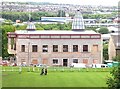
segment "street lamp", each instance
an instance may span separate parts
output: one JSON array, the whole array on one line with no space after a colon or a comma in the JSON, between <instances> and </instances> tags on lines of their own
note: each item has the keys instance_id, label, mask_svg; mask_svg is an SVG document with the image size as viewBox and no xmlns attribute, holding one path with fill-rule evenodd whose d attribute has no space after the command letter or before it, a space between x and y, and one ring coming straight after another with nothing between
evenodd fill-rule
<instances>
[{"instance_id":1,"label":"street lamp","mask_svg":"<svg viewBox=\"0 0 120 89\"><path fill-rule=\"evenodd\" d=\"M30 54L29 50L30 46L30 42L28 42L28 67L30 64Z\"/></svg>"}]
</instances>

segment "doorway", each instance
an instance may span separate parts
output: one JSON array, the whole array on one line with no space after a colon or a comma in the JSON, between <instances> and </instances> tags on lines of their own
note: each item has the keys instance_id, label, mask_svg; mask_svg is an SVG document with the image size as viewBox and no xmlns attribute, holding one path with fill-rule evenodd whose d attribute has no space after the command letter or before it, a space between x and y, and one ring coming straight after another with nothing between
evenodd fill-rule
<instances>
[{"instance_id":1,"label":"doorway","mask_svg":"<svg viewBox=\"0 0 120 89\"><path fill-rule=\"evenodd\" d=\"M67 67L68 65L68 59L63 59L63 66Z\"/></svg>"}]
</instances>

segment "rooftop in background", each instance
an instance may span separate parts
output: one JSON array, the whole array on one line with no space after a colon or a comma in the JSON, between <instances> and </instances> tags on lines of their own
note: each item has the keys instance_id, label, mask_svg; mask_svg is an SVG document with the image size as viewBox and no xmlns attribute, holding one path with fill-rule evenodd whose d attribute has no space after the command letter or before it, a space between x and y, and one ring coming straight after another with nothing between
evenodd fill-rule
<instances>
[{"instance_id":1,"label":"rooftop in background","mask_svg":"<svg viewBox=\"0 0 120 89\"><path fill-rule=\"evenodd\" d=\"M42 22L52 22L50 21L55 22L65 22L74 20L70 17L41 17L41 18L40 22L44 21Z\"/></svg>"}]
</instances>

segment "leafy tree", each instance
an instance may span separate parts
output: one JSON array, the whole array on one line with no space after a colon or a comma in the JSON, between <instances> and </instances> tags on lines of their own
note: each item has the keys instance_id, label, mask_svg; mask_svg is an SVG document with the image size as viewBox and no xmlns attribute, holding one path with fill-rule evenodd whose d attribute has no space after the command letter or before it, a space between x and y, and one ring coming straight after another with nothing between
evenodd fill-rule
<instances>
[{"instance_id":1,"label":"leafy tree","mask_svg":"<svg viewBox=\"0 0 120 89\"><path fill-rule=\"evenodd\" d=\"M1 47L0 52L0 57L2 57L2 30L0 28L0 49Z\"/></svg>"},{"instance_id":2,"label":"leafy tree","mask_svg":"<svg viewBox=\"0 0 120 89\"><path fill-rule=\"evenodd\" d=\"M11 12L13 13L9 12L0 12L0 14L2 17L3 18L8 20L12 20L14 22L18 19L22 21L28 21L29 19L29 12ZM45 16L49 17L53 17L58 16L56 14L49 12L44 12L40 11L42 12L31 12L32 18L33 21L37 21L40 20L40 17Z\"/></svg>"},{"instance_id":3,"label":"leafy tree","mask_svg":"<svg viewBox=\"0 0 120 89\"><path fill-rule=\"evenodd\" d=\"M119 61L120 56L116 56L111 59L114 61Z\"/></svg>"},{"instance_id":4,"label":"leafy tree","mask_svg":"<svg viewBox=\"0 0 120 89\"><path fill-rule=\"evenodd\" d=\"M92 30L96 32L98 32L95 30L99 27L87 27L84 29L88 30Z\"/></svg>"},{"instance_id":5,"label":"leafy tree","mask_svg":"<svg viewBox=\"0 0 120 89\"><path fill-rule=\"evenodd\" d=\"M21 25L23 26L18 25L14 27L16 28L14 29L19 30L25 30L27 26L28 25Z\"/></svg>"},{"instance_id":6,"label":"leafy tree","mask_svg":"<svg viewBox=\"0 0 120 89\"><path fill-rule=\"evenodd\" d=\"M57 16L60 17L65 17L65 11L61 10L59 10Z\"/></svg>"},{"instance_id":7,"label":"leafy tree","mask_svg":"<svg viewBox=\"0 0 120 89\"><path fill-rule=\"evenodd\" d=\"M105 27L101 27L98 32L102 34L108 34L109 32L109 30Z\"/></svg>"},{"instance_id":8,"label":"leafy tree","mask_svg":"<svg viewBox=\"0 0 120 89\"><path fill-rule=\"evenodd\" d=\"M104 60L108 60L108 42L107 44L103 44L103 56Z\"/></svg>"},{"instance_id":9,"label":"leafy tree","mask_svg":"<svg viewBox=\"0 0 120 89\"><path fill-rule=\"evenodd\" d=\"M13 32L15 29L15 27L11 25L2 25L2 27L0 27L0 28L2 31L2 57L5 58L3 57L8 57L9 55L7 51L8 47L7 45L8 41L7 36L7 32Z\"/></svg>"},{"instance_id":10,"label":"leafy tree","mask_svg":"<svg viewBox=\"0 0 120 89\"><path fill-rule=\"evenodd\" d=\"M111 74L108 78L107 81L108 89L120 89L120 56L117 56L117 58L116 56L118 63L119 61L118 66L114 67L110 73Z\"/></svg>"}]
</instances>

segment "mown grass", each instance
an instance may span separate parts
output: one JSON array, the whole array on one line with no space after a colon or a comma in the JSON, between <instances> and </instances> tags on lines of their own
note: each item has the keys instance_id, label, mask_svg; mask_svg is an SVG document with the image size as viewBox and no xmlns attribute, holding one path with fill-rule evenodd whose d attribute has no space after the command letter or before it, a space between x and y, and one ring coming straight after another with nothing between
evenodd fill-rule
<instances>
[{"instance_id":1,"label":"mown grass","mask_svg":"<svg viewBox=\"0 0 120 89\"><path fill-rule=\"evenodd\" d=\"M5 68L5 71L2 72L2 86L5 87L107 87L106 82L107 77L109 74L110 69L109 68L101 69L80 69L72 68L74 69L66 68L48 68L48 75L45 75L41 76L40 74L40 70L42 69L36 68L35 67L34 71L33 73L33 68L30 68L30 72L26 72L28 71L28 67L24 68L23 68L21 73L18 72L20 71L11 71L12 69L12 67L3 67L2 69L4 70ZM13 70L14 70L18 67L14 67ZM9 71L7 71L8 68Z\"/></svg>"}]
</instances>

